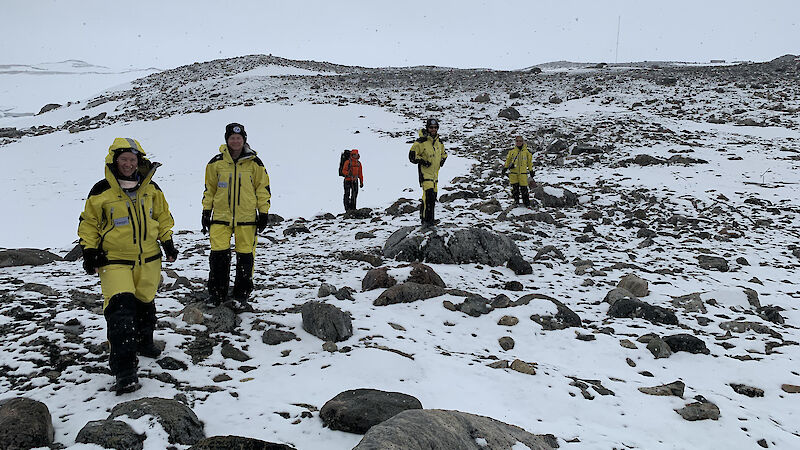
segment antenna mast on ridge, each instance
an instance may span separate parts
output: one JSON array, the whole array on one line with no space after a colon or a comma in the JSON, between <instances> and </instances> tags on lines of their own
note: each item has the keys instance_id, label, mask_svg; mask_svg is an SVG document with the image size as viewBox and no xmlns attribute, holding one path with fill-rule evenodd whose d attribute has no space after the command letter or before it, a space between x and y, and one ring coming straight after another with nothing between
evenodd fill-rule
<instances>
[{"instance_id":1,"label":"antenna mast on ridge","mask_svg":"<svg viewBox=\"0 0 800 450\"><path fill-rule=\"evenodd\" d=\"M620 30L621 16L618 16L618 23L617 36L615 54L615 65L618 61L618 52L619 42Z\"/></svg>"}]
</instances>

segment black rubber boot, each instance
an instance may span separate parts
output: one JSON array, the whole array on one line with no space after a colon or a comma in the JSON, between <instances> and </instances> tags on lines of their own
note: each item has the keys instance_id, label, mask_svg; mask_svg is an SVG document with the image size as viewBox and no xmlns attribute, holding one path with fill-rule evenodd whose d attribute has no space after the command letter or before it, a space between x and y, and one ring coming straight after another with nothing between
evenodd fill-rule
<instances>
[{"instance_id":1,"label":"black rubber boot","mask_svg":"<svg viewBox=\"0 0 800 450\"><path fill-rule=\"evenodd\" d=\"M123 293L112 296L104 312L108 328L107 335L110 346L109 364L111 372L116 378L115 389L118 393L122 393L116 388L122 388L124 392L131 392L139 387L133 387L139 383L136 375L138 360L136 354L137 347L136 336L136 310L138 301L132 293Z\"/></svg>"},{"instance_id":2,"label":"black rubber boot","mask_svg":"<svg viewBox=\"0 0 800 450\"><path fill-rule=\"evenodd\" d=\"M248 303L249 297L253 289L253 282L252 278L254 265L254 257L253 253L242 253L236 252L237 261L236 268L236 272L233 290L234 310L243 311L252 310Z\"/></svg>"},{"instance_id":3,"label":"black rubber boot","mask_svg":"<svg viewBox=\"0 0 800 450\"><path fill-rule=\"evenodd\" d=\"M153 341L153 335L157 321L156 314L156 309L154 301L148 302L137 301L136 324L137 351L138 355L144 356L150 358L158 358L162 351Z\"/></svg>"},{"instance_id":4,"label":"black rubber boot","mask_svg":"<svg viewBox=\"0 0 800 450\"><path fill-rule=\"evenodd\" d=\"M425 198L423 216L422 221L423 225L430 226L434 226L435 224L434 214L436 201L436 192L432 189L427 189L424 193Z\"/></svg>"},{"instance_id":5,"label":"black rubber boot","mask_svg":"<svg viewBox=\"0 0 800 450\"><path fill-rule=\"evenodd\" d=\"M528 186L520 186L520 195L522 199L522 203L527 207L530 207L529 191Z\"/></svg>"},{"instance_id":6,"label":"black rubber boot","mask_svg":"<svg viewBox=\"0 0 800 450\"><path fill-rule=\"evenodd\" d=\"M512 196L514 204L514 205L518 205L519 203L520 190L520 186L517 184L512 184Z\"/></svg>"},{"instance_id":7,"label":"black rubber boot","mask_svg":"<svg viewBox=\"0 0 800 450\"><path fill-rule=\"evenodd\" d=\"M141 388L136 371L132 370L123 372L116 375L115 381L113 389L118 396L127 393L133 392Z\"/></svg>"},{"instance_id":8,"label":"black rubber boot","mask_svg":"<svg viewBox=\"0 0 800 450\"><path fill-rule=\"evenodd\" d=\"M230 273L231 253L230 249L226 250L211 250L209 260L209 273L208 284L209 298L206 304L211 307L216 307L226 300L230 281Z\"/></svg>"}]
</instances>

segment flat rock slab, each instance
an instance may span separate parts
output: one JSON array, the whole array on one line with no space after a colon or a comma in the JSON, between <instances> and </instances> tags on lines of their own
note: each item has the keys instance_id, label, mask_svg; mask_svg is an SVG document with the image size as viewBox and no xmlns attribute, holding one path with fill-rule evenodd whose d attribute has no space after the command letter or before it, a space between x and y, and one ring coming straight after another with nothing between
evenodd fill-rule
<instances>
[{"instance_id":1,"label":"flat rock slab","mask_svg":"<svg viewBox=\"0 0 800 450\"><path fill-rule=\"evenodd\" d=\"M0 401L0 449L25 449L50 446L54 439L54 429L48 407L43 403L23 397L18 397Z\"/></svg>"},{"instance_id":2,"label":"flat rock slab","mask_svg":"<svg viewBox=\"0 0 800 450\"><path fill-rule=\"evenodd\" d=\"M459 229L423 229L416 227L404 227L392 234L386 242L383 249L384 256L402 261L421 261L442 264L455 264L474 263L498 266L505 264L512 256L519 256L520 252L513 240L503 235L479 228Z\"/></svg>"},{"instance_id":3,"label":"flat rock slab","mask_svg":"<svg viewBox=\"0 0 800 450\"><path fill-rule=\"evenodd\" d=\"M146 436L137 434L130 425L124 422L116 420L100 420L87 423L79 432L76 438L76 443L95 444L104 448L134 450L142 450L144 441Z\"/></svg>"},{"instance_id":4,"label":"flat rock slab","mask_svg":"<svg viewBox=\"0 0 800 450\"><path fill-rule=\"evenodd\" d=\"M667 384L650 387L643 387L637 388L641 392L649 395L662 396L672 396L683 397L685 385L682 381L677 381Z\"/></svg>"},{"instance_id":5,"label":"flat rock slab","mask_svg":"<svg viewBox=\"0 0 800 450\"><path fill-rule=\"evenodd\" d=\"M285 444L273 443L252 438L236 436L214 436L202 440L189 448L189 450L295 450L295 448Z\"/></svg>"},{"instance_id":6,"label":"flat rock slab","mask_svg":"<svg viewBox=\"0 0 800 450\"><path fill-rule=\"evenodd\" d=\"M674 410L683 418L688 421L706 420L707 419L717 420L720 416L720 410L715 404L708 402L695 402L686 405L684 408Z\"/></svg>"},{"instance_id":7,"label":"flat rock slab","mask_svg":"<svg viewBox=\"0 0 800 450\"><path fill-rule=\"evenodd\" d=\"M374 306L383 306L400 303L406 303L440 296L446 293L445 289L434 285L426 284L420 284L411 282L407 282L393 286L385 290L373 303Z\"/></svg>"},{"instance_id":8,"label":"flat rock slab","mask_svg":"<svg viewBox=\"0 0 800 450\"><path fill-rule=\"evenodd\" d=\"M487 417L457 411L439 410L407 410L371 428L357 446L352 450L414 450L449 449L467 450L510 449L520 443L526 445L529 450L550 450L557 447L554 440L532 434L521 428Z\"/></svg>"},{"instance_id":9,"label":"flat rock slab","mask_svg":"<svg viewBox=\"0 0 800 450\"><path fill-rule=\"evenodd\" d=\"M169 442L175 444L192 445L205 438L204 426L191 409L177 400L149 397L117 404L112 410L108 418L110 420L122 416L127 416L134 420L146 415L151 415L155 417L167 433Z\"/></svg>"},{"instance_id":10,"label":"flat rock slab","mask_svg":"<svg viewBox=\"0 0 800 450\"><path fill-rule=\"evenodd\" d=\"M666 308L651 305L638 299L628 298L618 298L611 306L608 311L608 315L617 318L642 318L653 323L663 324L678 325L678 320L674 312Z\"/></svg>"},{"instance_id":11,"label":"flat rock slab","mask_svg":"<svg viewBox=\"0 0 800 450\"><path fill-rule=\"evenodd\" d=\"M403 393L382 391L373 389L356 389L343 392L326 402L320 411L320 417L325 425L331 429L360 434L364 434L372 427L390 418L403 411L411 409L423 409L420 401L414 397Z\"/></svg>"},{"instance_id":12,"label":"flat rock slab","mask_svg":"<svg viewBox=\"0 0 800 450\"><path fill-rule=\"evenodd\" d=\"M288 331L279 330L275 328L272 328L266 331L265 331L262 337L262 342L268 345L277 345L282 343L291 341L296 339L297 337L295 333Z\"/></svg>"}]
</instances>

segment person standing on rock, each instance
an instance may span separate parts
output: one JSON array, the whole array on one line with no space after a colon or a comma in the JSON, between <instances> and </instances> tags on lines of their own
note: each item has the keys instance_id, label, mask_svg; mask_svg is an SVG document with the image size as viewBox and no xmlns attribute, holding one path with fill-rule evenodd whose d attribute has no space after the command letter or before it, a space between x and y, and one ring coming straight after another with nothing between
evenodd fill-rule
<instances>
[{"instance_id":1,"label":"person standing on rock","mask_svg":"<svg viewBox=\"0 0 800 450\"><path fill-rule=\"evenodd\" d=\"M528 175L533 176L533 157L524 140L521 136L516 136L515 141L515 146L509 150L506 159L503 170L503 175L508 174L509 182L511 186L514 205L519 205L520 195L524 206L530 207L528 184Z\"/></svg>"},{"instance_id":2,"label":"person standing on rock","mask_svg":"<svg viewBox=\"0 0 800 450\"><path fill-rule=\"evenodd\" d=\"M409 160L418 166L419 183L422 188L422 203L420 208L421 216L421 221L424 226L431 226L435 225L434 211L438 189L438 178L439 170L444 164L448 155L438 134L439 124L438 119L430 118L426 120L425 127L418 132L419 137L409 150Z\"/></svg>"},{"instance_id":3,"label":"person standing on rock","mask_svg":"<svg viewBox=\"0 0 800 450\"><path fill-rule=\"evenodd\" d=\"M344 176L344 207L346 212L351 211L356 209L356 203L359 186L359 182L362 189L364 185L363 178L362 166L358 149L354 149L350 151L350 157L343 165L341 175Z\"/></svg>"},{"instance_id":4,"label":"person standing on rock","mask_svg":"<svg viewBox=\"0 0 800 450\"><path fill-rule=\"evenodd\" d=\"M209 258L208 297L207 306L215 307L227 301L230 278L231 254L231 236L235 239L236 268L231 307L238 311L252 310L248 303L253 286L254 259L258 233L267 227L271 195L268 173L263 163L247 143L247 136L243 124L231 123L225 127L225 144L220 146L218 155L212 158L206 166L205 177L205 189L202 201L203 209L201 223L203 232L210 234L211 249Z\"/></svg>"},{"instance_id":5,"label":"person standing on rock","mask_svg":"<svg viewBox=\"0 0 800 450\"><path fill-rule=\"evenodd\" d=\"M162 254L158 244L160 240L167 262L174 262L179 254L172 240L174 221L163 192L152 179L159 164L150 162L138 141L128 138L115 138L106 157L105 178L94 185L89 194L79 220L78 233L83 254L83 267L89 275L99 274L104 302L103 307L108 329L107 334L110 345L110 369L115 378L114 390L119 394L134 391L140 387L137 374L138 361L137 354L156 359L162 350L153 343L153 334L156 324L156 310L154 299L161 277Z\"/></svg>"}]
</instances>

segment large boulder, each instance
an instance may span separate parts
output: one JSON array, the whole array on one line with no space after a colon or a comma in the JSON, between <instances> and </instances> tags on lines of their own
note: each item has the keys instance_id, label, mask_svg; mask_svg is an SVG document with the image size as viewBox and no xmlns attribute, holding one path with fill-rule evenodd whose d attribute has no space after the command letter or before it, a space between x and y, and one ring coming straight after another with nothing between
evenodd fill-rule
<instances>
[{"instance_id":1,"label":"large boulder","mask_svg":"<svg viewBox=\"0 0 800 450\"><path fill-rule=\"evenodd\" d=\"M443 449L476 450L517 448L521 443L531 450L550 450L558 447L554 440L532 434L523 429L491 418L456 411L440 410L424 410L416 409L404 411L385 421L372 427L353 450L420 450Z\"/></svg>"},{"instance_id":2,"label":"large boulder","mask_svg":"<svg viewBox=\"0 0 800 450\"><path fill-rule=\"evenodd\" d=\"M446 287L446 285L440 276L429 266L418 262L411 263L412 268L409 276L406 281L415 283L432 285L444 288Z\"/></svg>"},{"instance_id":3,"label":"large boulder","mask_svg":"<svg viewBox=\"0 0 800 450\"><path fill-rule=\"evenodd\" d=\"M95 444L104 448L142 450L145 436L136 433L129 424L116 420L98 420L87 423L79 432L76 438L76 443Z\"/></svg>"},{"instance_id":4,"label":"large boulder","mask_svg":"<svg viewBox=\"0 0 800 450\"><path fill-rule=\"evenodd\" d=\"M331 429L360 434L364 434L372 427L390 418L403 411L411 409L423 409L420 401L414 397L403 393L382 391L373 389L356 389L342 392L324 404L320 411L320 417L325 425Z\"/></svg>"},{"instance_id":5,"label":"large boulder","mask_svg":"<svg viewBox=\"0 0 800 450\"><path fill-rule=\"evenodd\" d=\"M423 261L431 263L450 264L476 263L497 266L505 264L512 256L521 254L514 241L506 236L479 228L459 229L455 230L447 229L439 231L435 229L428 229L424 231L415 227L404 227L392 234L384 245L383 252L386 257L404 261Z\"/></svg>"},{"instance_id":6,"label":"large boulder","mask_svg":"<svg viewBox=\"0 0 800 450\"><path fill-rule=\"evenodd\" d=\"M702 340L690 334L684 333L680 333L663 338L664 342L668 345L673 353L683 351L695 354L709 354L710 351Z\"/></svg>"},{"instance_id":7,"label":"large boulder","mask_svg":"<svg viewBox=\"0 0 800 450\"><path fill-rule=\"evenodd\" d=\"M631 293L637 297L642 297L647 296L649 292L648 287L648 282L632 273L625 276L618 282L617 287L618 288L624 289Z\"/></svg>"},{"instance_id":8,"label":"large boulder","mask_svg":"<svg viewBox=\"0 0 800 450\"><path fill-rule=\"evenodd\" d=\"M190 447L189 450L295 450L295 448L285 444L273 443L252 438L228 435L230 436L216 436L207 438Z\"/></svg>"},{"instance_id":9,"label":"large boulder","mask_svg":"<svg viewBox=\"0 0 800 450\"><path fill-rule=\"evenodd\" d=\"M325 341L331 341L336 342L345 340L353 335L352 321L349 315L334 305L317 301L308 301L301 308L303 330Z\"/></svg>"},{"instance_id":10,"label":"large boulder","mask_svg":"<svg viewBox=\"0 0 800 450\"><path fill-rule=\"evenodd\" d=\"M22 248L20 249L14 249L0 250L0 268L27 265L31 265L35 266L47 264L56 261L60 261L62 258L48 251L28 248Z\"/></svg>"},{"instance_id":11,"label":"large boulder","mask_svg":"<svg viewBox=\"0 0 800 450\"><path fill-rule=\"evenodd\" d=\"M518 110L512 107L508 107L500 110L498 117L505 118L512 120L516 120L520 118L522 116L521 115Z\"/></svg>"},{"instance_id":12,"label":"large boulder","mask_svg":"<svg viewBox=\"0 0 800 450\"><path fill-rule=\"evenodd\" d=\"M17 397L0 401L0 449L5 450L25 449L50 446L54 439L54 429L49 409L45 404L38 401L22 397Z\"/></svg>"},{"instance_id":13,"label":"large boulder","mask_svg":"<svg viewBox=\"0 0 800 450\"><path fill-rule=\"evenodd\" d=\"M608 315L612 317L623 318L643 318L653 323L676 325L678 324L678 319L674 312L666 308L655 306L634 298L620 298L609 307Z\"/></svg>"},{"instance_id":14,"label":"large boulder","mask_svg":"<svg viewBox=\"0 0 800 450\"><path fill-rule=\"evenodd\" d=\"M168 441L173 444L192 445L205 438L204 425L189 407L177 400L151 397L147 397L118 404L112 409L108 420L123 416L127 416L132 419L137 419L146 415L154 416L168 435Z\"/></svg>"},{"instance_id":15,"label":"large boulder","mask_svg":"<svg viewBox=\"0 0 800 450\"><path fill-rule=\"evenodd\" d=\"M729 269L729 267L726 259L721 257L709 255L699 255L697 256L699 267L709 270L717 270L721 272L727 272Z\"/></svg>"},{"instance_id":16,"label":"large boulder","mask_svg":"<svg viewBox=\"0 0 800 450\"><path fill-rule=\"evenodd\" d=\"M384 267L377 268L374 268L369 270L362 281L362 291L367 291L380 288L388 288L397 284L397 282L393 277L388 274L388 268Z\"/></svg>"},{"instance_id":17,"label":"large boulder","mask_svg":"<svg viewBox=\"0 0 800 450\"><path fill-rule=\"evenodd\" d=\"M574 193L564 188L552 186L539 186L532 190L534 198L540 201L544 207L552 207L561 208L574 206L578 204L578 196Z\"/></svg>"},{"instance_id":18,"label":"large boulder","mask_svg":"<svg viewBox=\"0 0 800 450\"><path fill-rule=\"evenodd\" d=\"M514 303L515 305L526 304L535 299L549 301L555 305L557 313L553 315L549 314L533 314L530 318L541 326L545 330L559 330L571 327L582 327L582 322L579 316L562 302L556 299L543 294L529 294L522 297Z\"/></svg>"},{"instance_id":19,"label":"large boulder","mask_svg":"<svg viewBox=\"0 0 800 450\"><path fill-rule=\"evenodd\" d=\"M420 284L411 282L407 282L393 286L384 291L372 304L376 306L382 306L400 303L406 303L436 297L445 294L445 289L431 284Z\"/></svg>"}]
</instances>

